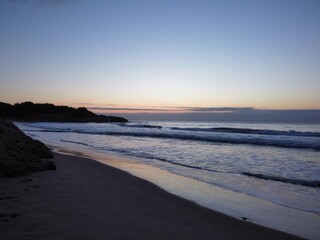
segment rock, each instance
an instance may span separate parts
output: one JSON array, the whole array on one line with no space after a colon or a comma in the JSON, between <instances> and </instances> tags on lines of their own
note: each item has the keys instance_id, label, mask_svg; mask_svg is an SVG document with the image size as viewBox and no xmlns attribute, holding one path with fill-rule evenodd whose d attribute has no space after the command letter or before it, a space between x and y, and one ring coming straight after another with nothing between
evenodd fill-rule
<instances>
[{"instance_id":1,"label":"rock","mask_svg":"<svg viewBox=\"0 0 320 240\"><path fill-rule=\"evenodd\" d=\"M52 158L53 156L51 151L41 142L33 139L26 135L17 127L11 122L4 120L0 120L0 176L11 177L19 176L27 174L29 172L48 170L55 170L56 168L54 163L50 161L40 160L46 158Z\"/></svg>"}]
</instances>

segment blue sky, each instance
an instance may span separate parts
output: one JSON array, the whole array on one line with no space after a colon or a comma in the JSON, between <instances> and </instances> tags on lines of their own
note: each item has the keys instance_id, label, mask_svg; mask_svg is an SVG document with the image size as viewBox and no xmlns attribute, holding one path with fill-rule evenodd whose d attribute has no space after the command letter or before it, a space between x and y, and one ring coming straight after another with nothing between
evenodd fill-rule
<instances>
[{"instance_id":1,"label":"blue sky","mask_svg":"<svg viewBox=\"0 0 320 240\"><path fill-rule=\"evenodd\" d=\"M90 0L25 0L0 0L0 7L0 93L1 101L12 103L30 100L36 102L52 102L57 104L94 106L99 107L132 108L207 107L219 108L224 107L268 109L320 109L320 1L304 0L251 1L163 0L100 1Z\"/></svg>"}]
</instances>

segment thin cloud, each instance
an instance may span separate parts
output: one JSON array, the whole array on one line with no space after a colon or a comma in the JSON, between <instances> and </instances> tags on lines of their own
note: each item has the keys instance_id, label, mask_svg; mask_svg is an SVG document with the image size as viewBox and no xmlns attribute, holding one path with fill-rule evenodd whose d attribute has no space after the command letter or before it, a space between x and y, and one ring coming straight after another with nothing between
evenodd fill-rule
<instances>
[{"instance_id":1,"label":"thin cloud","mask_svg":"<svg viewBox=\"0 0 320 240\"><path fill-rule=\"evenodd\" d=\"M220 108L214 107L194 107L192 108L184 108L187 109L193 112L234 112L247 111L251 111L255 110L254 108L250 107L236 108L238 107L218 107Z\"/></svg>"},{"instance_id":2,"label":"thin cloud","mask_svg":"<svg viewBox=\"0 0 320 240\"><path fill-rule=\"evenodd\" d=\"M93 110L97 110L114 111L164 111L168 112L172 111L176 112L176 110L171 109L167 109L151 108L123 108L115 107L117 108L109 107L91 107L88 109Z\"/></svg>"},{"instance_id":3,"label":"thin cloud","mask_svg":"<svg viewBox=\"0 0 320 240\"><path fill-rule=\"evenodd\" d=\"M80 103L76 103L76 105L89 106L94 106L95 109L99 104L86 102L78 102ZM118 105L112 104L100 104L103 106L116 106Z\"/></svg>"},{"instance_id":4,"label":"thin cloud","mask_svg":"<svg viewBox=\"0 0 320 240\"><path fill-rule=\"evenodd\" d=\"M140 108L120 107L89 107L90 110L97 111L117 111L146 112L171 112L175 113L180 112L187 112L216 113L237 112L249 111L253 111L256 109L249 107L242 108L230 107L223 107L219 108L215 107L205 107L207 108L201 107L182 107L152 108Z\"/></svg>"}]
</instances>

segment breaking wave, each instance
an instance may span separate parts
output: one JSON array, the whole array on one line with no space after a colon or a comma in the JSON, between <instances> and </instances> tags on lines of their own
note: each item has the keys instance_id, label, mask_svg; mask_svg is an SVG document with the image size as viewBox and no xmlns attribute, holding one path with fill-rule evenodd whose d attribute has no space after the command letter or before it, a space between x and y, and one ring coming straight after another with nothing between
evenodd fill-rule
<instances>
[{"instance_id":1,"label":"breaking wave","mask_svg":"<svg viewBox=\"0 0 320 240\"><path fill-rule=\"evenodd\" d=\"M95 130L97 131L74 129L76 130L66 129L41 129L37 130L25 130L31 132L71 132L81 134L103 135L120 136L124 136L143 137L184 140L195 141L199 141L215 143L240 144L246 144L262 146L282 147L287 148L302 148L307 149L320 150L320 140L316 138L292 138L283 136L279 137L254 137L246 135L241 136L237 135L215 134L197 134L186 132L180 132L180 133L169 131L104 131Z\"/></svg>"},{"instance_id":2,"label":"breaking wave","mask_svg":"<svg viewBox=\"0 0 320 240\"><path fill-rule=\"evenodd\" d=\"M320 181L312 181L297 179L292 179L276 176L265 175L261 174L257 174L245 172L241 173L243 174L250 177L254 177L259 179L275 181L287 183L298 185L306 186L311 187L319 188L320 186Z\"/></svg>"},{"instance_id":3,"label":"breaking wave","mask_svg":"<svg viewBox=\"0 0 320 240\"><path fill-rule=\"evenodd\" d=\"M320 132L303 132L291 130L289 131L269 130L258 129L242 128L229 128L225 127L209 128L185 128L173 127L170 129L175 130L187 131L206 132L220 132L227 133L248 134L269 135L276 135L291 136L312 137L320 137Z\"/></svg>"}]
</instances>

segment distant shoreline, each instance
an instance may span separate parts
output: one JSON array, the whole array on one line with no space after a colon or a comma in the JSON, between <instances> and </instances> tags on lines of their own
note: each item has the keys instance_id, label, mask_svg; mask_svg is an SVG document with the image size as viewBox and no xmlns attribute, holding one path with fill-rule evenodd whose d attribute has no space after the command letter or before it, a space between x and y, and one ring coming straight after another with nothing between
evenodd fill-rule
<instances>
[{"instance_id":1,"label":"distant shoreline","mask_svg":"<svg viewBox=\"0 0 320 240\"><path fill-rule=\"evenodd\" d=\"M39 122L73 122L86 123L90 122L97 123L120 122L128 122L128 120L124 118L115 116L110 116L98 115L94 113L83 107L75 108L70 107L66 106L56 106L52 104L47 103L43 104L39 104L31 102L27 102L17 103L13 105L6 103L0 102L0 118L8 119L12 121Z\"/></svg>"}]
</instances>

